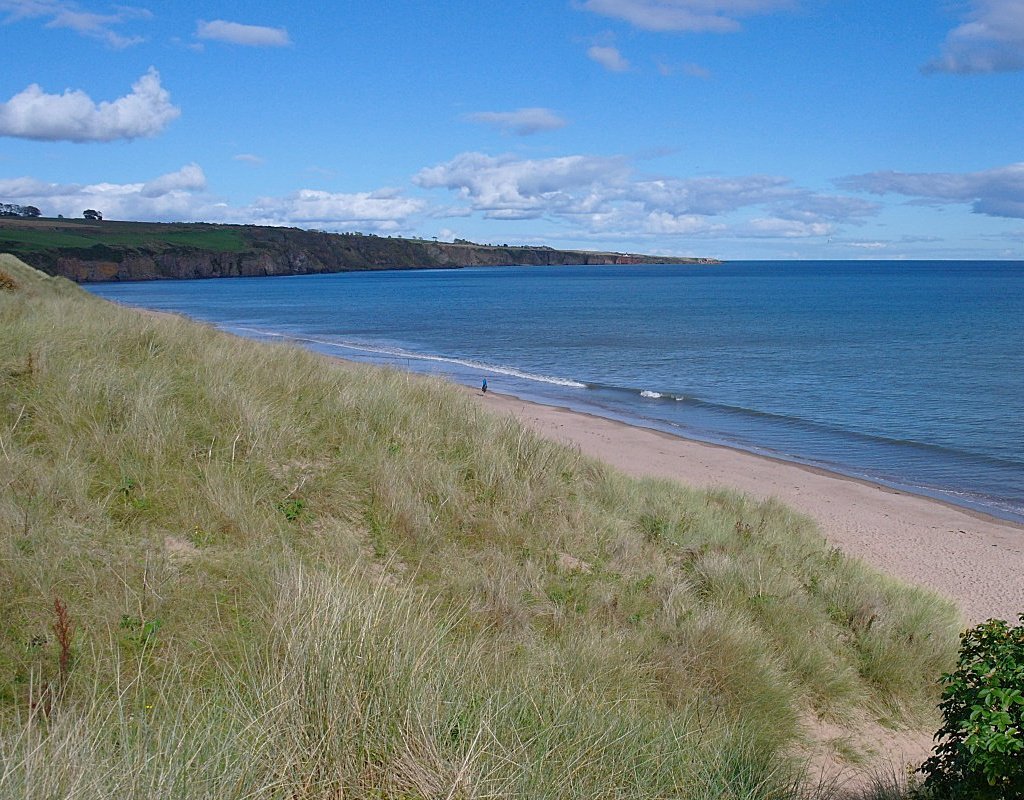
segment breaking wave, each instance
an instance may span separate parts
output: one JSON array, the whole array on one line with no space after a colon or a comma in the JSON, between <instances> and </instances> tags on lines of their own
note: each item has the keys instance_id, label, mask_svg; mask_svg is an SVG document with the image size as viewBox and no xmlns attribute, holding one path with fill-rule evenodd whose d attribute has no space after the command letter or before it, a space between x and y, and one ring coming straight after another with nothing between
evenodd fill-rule
<instances>
[{"instance_id":1,"label":"breaking wave","mask_svg":"<svg viewBox=\"0 0 1024 800\"><path fill-rule=\"evenodd\" d=\"M300 343L317 345L322 347L356 351L389 358L444 363L466 367L489 375L498 374L562 387L583 389L588 388L587 384L568 378L531 373L508 366L491 364L469 359L410 351L395 347L319 338L287 334L255 328L232 326L232 330L242 331L264 337L280 338Z\"/></svg>"}]
</instances>

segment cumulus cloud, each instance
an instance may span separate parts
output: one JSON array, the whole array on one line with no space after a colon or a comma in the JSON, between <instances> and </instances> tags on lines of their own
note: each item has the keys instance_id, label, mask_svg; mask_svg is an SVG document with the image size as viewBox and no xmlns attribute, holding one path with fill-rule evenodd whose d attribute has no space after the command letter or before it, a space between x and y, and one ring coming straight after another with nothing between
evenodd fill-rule
<instances>
[{"instance_id":1,"label":"cumulus cloud","mask_svg":"<svg viewBox=\"0 0 1024 800\"><path fill-rule=\"evenodd\" d=\"M49 183L28 177L0 180L0 196L18 199L41 208L48 215L62 214L71 217L80 216L85 208L97 208L109 219L162 220L200 219L193 213L197 204L197 193L206 188L205 174L197 164L189 164L174 172L159 176L147 182L120 184L106 182L93 184L65 184Z\"/></svg>"},{"instance_id":2,"label":"cumulus cloud","mask_svg":"<svg viewBox=\"0 0 1024 800\"><path fill-rule=\"evenodd\" d=\"M279 225L385 233L412 232L426 219L440 220L477 215L493 220L549 219L578 239L612 240L642 237L733 238L792 238L829 236L841 226L856 224L877 213L879 205L856 197L818 193L798 186L785 177L764 175L679 178L639 175L632 160L619 156L572 155L531 159L512 154L498 156L469 152L417 172L412 183L425 194L410 196L400 189L345 193L306 188L281 196L261 197L250 203L229 203L211 194L203 169L195 162L151 179L133 183L55 184L28 177L0 180L0 196L17 203L36 205L48 215L80 216L84 208L98 208L107 219L182 220ZM443 205L426 192L450 192L455 201Z\"/></svg>"},{"instance_id":3,"label":"cumulus cloud","mask_svg":"<svg viewBox=\"0 0 1024 800\"><path fill-rule=\"evenodd\" d=\"M587 50L587 54L590 59L600 64L608 70L614 72L621 72L628 71L631 66L630 62L622 56L619 50L615 46L593 45Z\"/></svg>"},{"instance_id":4,"label":"cumulus cloud","mask_svg":"<svg viewBox=\"0 0 1024 800\"><path fill-rule=\"evenodd\" d=\"M139 192L142 197L151 198L156 198L179 192L191 193L204 190L206 186L206 180L204 172L198 164L192 163L173 173L165 174L143 184Z\"/></svg>"},{"instance_id":5,"label":"cumulus cloud","mask_svg":"<svg viewBox=\"0 0 1024 800\"><path fill-rule=\"evenodd\" d=\"M637 28L652 31L679 31L724 33L738 30L740 26L737 20L741 17L767 13L794 6L793 0L586 0L581 4L584 9L608 17L625 20Z\"/></svg>"},{"instance_id":6,"label":"cumulus cloud","mask_svg":"<svg viewBox=\"0 0 1024 800\"><path fill-rule=\"evenodd\" d=\"M794 195L788 179L774 176L745 176L733 178L707 177L684 179L663 179L638 181L631 186L630 197L643 201L648 207L670 211L677 214L688 213L704 215L714 215L727 213L742 207L789 199Z\"/></svg>"},{"instance_id":7,"label":"cumulus cloud","mask_svg":"<svg viewBox=\"0 0 1024 800\"><path fill-rule=\"evenodd\" d=\"M29 201L33 199L47 198L59 195L61 192L57 184L49 184L30 177L20 177L8 179L0 179L0 196L7 198Z\"/></svg>"},{"instance_id":8,"label":"cumulus cloud","mask_svg":"<svg viewBox=\"0 0 1024 800\"><path fill-rule=\"evenodd\" d=\"M338 193L307 189L303 189L283 197L262 197L250 206L228 212L226 216L239 218L255 224L313 226L336 230L358 228L380 232L400 231L407 223L408 218L423 211L427 203L420 199L403 197L399 191L391 189L374 192Z\"/></svg>"},{"instance_id":9,"label":"cumulus cloud","mask_svg":"<svg viewBox=\"0 0 1024 800\"><path fill-rule=\"evenodd\" d=\"M629 170L624 159L587 156L572 156L533 160L510 156L492 157L481 153L471 152L461 154L449 162L421 170L413 179L422 188L446 188L471 201L475 210L482 211L489 218L513 219L534 218L559 209L565 210L579 208L581 200L596 191L601 184L623 179Z\"/></svg>"},{"instance_id":10,"label":"cumulus cloud","mask_svg":"<svg viewBox=\"0 0 1024 800\"><path fill-rule=\"evenodd\" d=\"M633 229L640 233L648 235L693 236L710 236L727 232L729 227L723 222L692 214L678 214L657 210L636 213L629 209L623 209L617 214L610 215L598 219L596 228L626 233Z\"/></svg>"},{"instance_id":11,"label":"cumulus cloud","mask_svg":"<svg viewBox=\"0 0 1024 800\"><path fill-rule=\"evenodd\" d=\"M946 204L970 204L975 213L999 217L1024 218L1024 162L971 173L907 173L887 171L851 176L836 181L841 188L863 191L879 195L896 194L907 196L918 202Z\"/></svg>"},{"instance_id":12,"label":"cumulus cloud","mask_svg":"<svg viewBox=\"0 0 1024 800\"><path fill-rule=\"evenodd\" d=\"M0 197L23 204L37 205L47 215L81 216L83 209L94 208L102 212L105 218L154 221L204 221L254 224L307 226L331 230L397 231L407 227L409 218L424 211L426 204L423 200L405 197L396 189L346 194L303 189L282 197L262 197L249 204L234 206L209 194L205 173L198 164L193 163L147 181L128 183L65 184L49 183L30 177L0 179Z\"/></svg>"},{"instance_id":13,"label":"cumulus cloud","mask_svg":"<svg viewBox=\"0 0 1024 800\"><path fill-rule=\"evenodd\" d=\"M945 72L963 74L1014 71L1024 69L1024 0L973 0L972 8L965 21L949 33L944 44L942 55L924 66L924 72Z\"/></svg>"},{"instance_id":14,"label":"cumulus cloud","mask_svg":"<svg viewBox=\"0 0 1024 800\"><path fill-rule=\"evenodd\" d=\"M246 46L261 47L283 47L288 46L292 43L286 29L251 25L222 20L209 21L199 21L197 25L196 37L200 39L213 40Z\"/></svg>"},{"instance_id":15,"label":"cumulus cloud","mask_svg":"<svg viewBox=\"0 0 1024 800\"><path fill-rule=\"evenodd\" d=\"M0 0L0 11L7 13L6 23L28 18L49 18L44 27L55 29L70 29L82 35L102 41L114 48L121 49L145 41L141 36L127 36L117 32L113 28L135 20L152 19L152 13L145 9L121 6L113 14L100 14L83 11L74 3L63 0Z\"/></svg>"},{"instance_id":16,"label":"cumulus cloud","mask_svg":"<svg viewBox=\"0 0 1024 800\"><path fill-rule=\"evenodd\" d=\"M494 127L504 132L524 136L546 131L559 129L569 124L566 120L547 108L531 107L508 112L477 112L465 115L465 119L471 122L478 123Z\"/></svg>"},{"instance_id":17,"label":"cumulus cloud","mask_svg":"<svg viewBox=\"0 0 1024 800\"><path fill-rule=\"evenodd\" d=\"M132 85L132 93L113 101L94 102L84 91L67 89L63 94L46 94L38 84L33 84L0 106L0 136L50 141L66 140L76 142L107 141L155 136L180 115L180 109L171 103L169 94L161 85L159 73L152 68Z\"/></svg>"},{"instance_id":18,"label":"cumulus cloud","mask_svg":"<svg viewBox=\"0 0 1024 800\"><path fill-rule=\"evenodd\" d=\"M793 185L788 178L772 176L673 178L638 178L630 161L621 157L571 156L542 159L525 159L512 155L494 157L479 153L463 153L450 161L418 172L413 181L424 189L444 188L456 192L472 211L490 219L519 219L552 218L593 234L718 235L727 230L751 236L817 236L832 232L836 224L855 224L877 213L879 205L859 198L816 193ZM744 209L760 210L754 219L739 224L729 216Z\"/></svg>"}]
</instances>

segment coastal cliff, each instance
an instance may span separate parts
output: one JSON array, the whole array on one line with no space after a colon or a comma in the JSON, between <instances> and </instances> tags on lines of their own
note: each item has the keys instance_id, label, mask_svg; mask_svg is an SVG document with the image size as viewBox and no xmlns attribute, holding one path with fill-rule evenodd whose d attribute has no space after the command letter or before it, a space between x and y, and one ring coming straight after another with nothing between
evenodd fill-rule
<instances>
[{"instance_id":1,"label":"coastal cliff","mask_svg":"<svg viewBox=\"0 0 1024 800\"><path fill-rule=\"evenodd\" d=\"M80 282L119 281L314 274L346 271L520 265L534 266L657 263L715 263L712 259L671 257L609 252L558 250L547 247L478 244L461 240L452 243L349 233L337 234L291 228L183 223L153 223L39 219L0 221L0 252L10 252L41 271Z\"/></svg>"}]
</instances>

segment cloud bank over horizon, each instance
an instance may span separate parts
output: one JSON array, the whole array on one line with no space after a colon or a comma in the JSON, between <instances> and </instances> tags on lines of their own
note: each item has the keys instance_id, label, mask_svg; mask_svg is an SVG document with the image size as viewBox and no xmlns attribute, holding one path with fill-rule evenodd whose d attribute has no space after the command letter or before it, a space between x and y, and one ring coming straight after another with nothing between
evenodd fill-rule
<instances>
[{"instance_id":1,"label":"cloud bank over horizon","mask_svg":"<svg viewBox=\"0 0 1024 800\"><path fill-rule=\"evenodd\" d=\"M144 182L129 183L67 184L47 183L31 177L0 180L0 197L41 207L46 215L78 216L85 207L99 208L107 219L197 221L314 227L332 231L361 230L378 233L412 233L424 220L436 219L555 220L584 240L603 236L615 240L631 236L779 238L792 239L830 235L839 224L855 225L878 214L879 204L856 197L821 193L799 187L786 177L762 175L682 179L639 175L631 158L580 155L534 159L469 152L415 173L408 189L392 187L360 192L333 192L308 187L280 196L263 195L243 204L232 204L210 192L205 172L196 162ZM435 192L455 193L454 205ZM409 194L415 188L425 192L419 196Z\"/></svg>"},{"instance_id":2,"label":"cloud bank over horizon","mask_svg":"<svg viewBox=\"0 0 1024 800\"><path fill-rule=\"evenodd\" d=\"M990 216L1024 219L1024 162L971 173L907 173L887 171L850 176L837 181L837 185L850 190L867 192L878 195L897 194L912 198L914 202L940 205L951 204L969 204L974 213Z\"/></svg>"},{"instance_id":3,"label":"cloud bank over horizon","mask_svg":"<svg viewBox=\"0 0 1024 800\"><path fill-rule=\"evenodd\" d=\"M109 220L204 222L317 227L338 231L361 227L373 232L392 232L402 229L408 218L423 211L427 204L424 200L405 197L398 190L384 189L373 192L342 193L303 189L281 197L261 196L244 205L233 205L208 192L208 182L204 171L198 164L192 163L144 182L126 183L65 184L49 183L30 177L0 180L0 196L24 204L36 205L47 216L79 217L85 208L97 208Z\"/></svg>"}]
</instances>

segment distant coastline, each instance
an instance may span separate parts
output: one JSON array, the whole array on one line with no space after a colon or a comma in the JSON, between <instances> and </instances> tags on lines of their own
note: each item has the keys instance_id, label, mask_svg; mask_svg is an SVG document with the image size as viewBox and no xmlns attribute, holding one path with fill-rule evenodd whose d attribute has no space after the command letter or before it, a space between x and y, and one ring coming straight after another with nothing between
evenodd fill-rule
<instances>
[{"instance_id":1,"label":"distant coastline","mask_svg":"<svg viewBox=\"0 0 1024 800\"><path fill-rule=\"evenodd\" d=\"M505 244L481 244L459 239L450 243L433 240L397 238L359 233L333 233L295 228L201 223L155 223L81 219L0 218L0 252L8 252L47 274L65 277L80 283L93 282L320 274L362 270L459 268L477 266L527 266L720 263L716 260L602 251L559 250L544 246L512 246Z\"/></svg>"}]
</instances>

